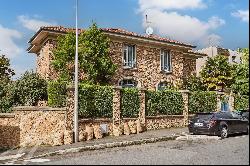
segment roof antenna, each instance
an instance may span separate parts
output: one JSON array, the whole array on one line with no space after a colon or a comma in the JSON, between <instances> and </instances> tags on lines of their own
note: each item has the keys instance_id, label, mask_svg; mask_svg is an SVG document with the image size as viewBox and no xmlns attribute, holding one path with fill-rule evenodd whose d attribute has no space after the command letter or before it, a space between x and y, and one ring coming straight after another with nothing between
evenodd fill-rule
<instances>
[{"instance_id":1,"label":"roof antenna","mask_svg":"<svg viewBox=\"0 0 250 166\"><path fill-rule=\"evenodd\" d=\"M153 29L154 28L150 27L150 23L153 23L149 21L148 22L148 17L146 13L146 27L147 25L146 32L147 35L152 35L153 33Z\"/></svg>"}]
</instances>

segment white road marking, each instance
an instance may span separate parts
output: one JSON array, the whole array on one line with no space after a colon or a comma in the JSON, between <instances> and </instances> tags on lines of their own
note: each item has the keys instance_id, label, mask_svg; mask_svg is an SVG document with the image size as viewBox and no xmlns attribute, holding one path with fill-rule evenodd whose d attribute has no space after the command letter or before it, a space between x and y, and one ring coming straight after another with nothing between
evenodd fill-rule
<instances>
[{"instance_id":1,"label":"white road marking","mask_svg":"<svg viewBox=\"0 0 250 166\"><path fill-rule=\"evenodd\" d=\"M0 157L0 162L1 160L5 160L16 159L21 157L26 154L24 153L19 154L14 155L4 156Z\"/></svg>"},{"instance_id":2,"label":"white road marking","mask_svg":"<svg viewBox=\"0 0 250 166\"><path fill-rule=\"evenodd\" d=\"M43 159L39 158L37 159L24 160L24 161L29 162L37 162L38 163L51 161L48 159Z\"/></svg>"}]
</instances>

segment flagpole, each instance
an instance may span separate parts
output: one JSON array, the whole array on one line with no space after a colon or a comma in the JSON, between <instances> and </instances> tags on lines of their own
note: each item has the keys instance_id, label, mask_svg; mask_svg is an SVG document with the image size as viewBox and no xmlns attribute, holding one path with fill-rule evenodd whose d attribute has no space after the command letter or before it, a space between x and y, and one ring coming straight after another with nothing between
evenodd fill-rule
<instances>
[{"instance_id":1,"label":"flagpole","mask_svg":"<svg viewBox=\"0 0 250 166\"><path fill-rule=\"evenodd\" d=\"M76 0L76 43L75 60L75 83L74 100L75 103L74 104L74 141L75 143L78 142L78 137L79 139L78 134L78 0Z\"/></svg>"}]
</instances>

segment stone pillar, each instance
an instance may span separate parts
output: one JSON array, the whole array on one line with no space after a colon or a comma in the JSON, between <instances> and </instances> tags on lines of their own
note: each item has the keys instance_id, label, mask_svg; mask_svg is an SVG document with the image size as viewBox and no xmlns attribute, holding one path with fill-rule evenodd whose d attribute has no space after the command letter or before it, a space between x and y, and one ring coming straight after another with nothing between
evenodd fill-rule
<instances>
[{"instance_id":1,"label":"stone pillar","mask_svg":"<svg viewBox=\"0 0 250 166\"><path fill-rule=\"evenodd\" d=\"M121 91L122 87L121 87L117 86L119 87L114 87L113 90L113 94L114 92L113 97L113 134L114 136L118 136L122 134L120 131L121 124L121 120L120 116L121 112Z\"/></svg>"},{"instance_id":2,"label":"stone pillar","mask_svg":"<svg viewBox=\"0 0 250 166\"><path fill-rule=\"evenodd\" d=\"M221 103L222 96L224 95L224 92L216 92L217 94L217 105L216 112L222 111L221 110L221 105L222 101Z\"/></svg>"},{"instance_id":3,"label":"stone pillar","mask_svg":"<svg viewBox=\"0 0 250 166\"><path fill-rule=\"evenodd\" d=\"M234 96L233 92L230 92L229 101L229 111L234 111Z\"/></svg>"},{"instance_id":4,"label":"stone pillar","mask_svg":"<svg viewBox=\"0 0 250 166\"><path fill-rule=\"evenodd\" d=\"M183 121L183 125L186 126L188 125L188 120L189 106L189 90L182 90L179 92L181 92L183 99L184 107L183 114L184 118Z\"/></svg>"},{"instance_id":5,"label":"stone pillar","mask_svg":"<svg viewBox=\"0 0 250 166\"><path fill-rule=\"evenodd\" d=\"M68 87L67 90L67 94L66 105L67 109L66 118L66 130L69 130L73 132L73 128L74 120L73 122L74 112L74 90L76 90L72 87Z\"/></svg>"},{"instance_id":6,"label":"stone pillar","mask_svg":"<svg viewBox=\"0 0 250 166\"><path fill-rule=\"evenodd\" d=\"M145 101L146 103L145 99L146 101L145 97L145 93L146 89L139 89L139 98L140 104L139 119L140 123L145 124L146 122L145 116L146 118L145 111Z\"/></svg>"}]
</instances>

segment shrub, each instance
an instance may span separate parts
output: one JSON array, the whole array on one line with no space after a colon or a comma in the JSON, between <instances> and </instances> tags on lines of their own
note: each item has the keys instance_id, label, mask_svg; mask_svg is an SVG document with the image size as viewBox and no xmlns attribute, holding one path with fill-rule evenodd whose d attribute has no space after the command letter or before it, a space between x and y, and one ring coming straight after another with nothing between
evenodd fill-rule
<instances>
[{"instance_id":1,"label":"shrub","mask_svg":"<svg viewBox=\"0 0 250 166\"><path fill-rule=\"evenodd\" d=\"M189 113L206 112L212 112L216 110L217 103L216 92L198 91L194 91L196 92L191 92L189 99Z\"/></svg>"},{"instance_id":2,"label":"shrub","mask_svg":"<svg viewBox=\"0 0 250 166\"><path fill-rule=\"evenodd\" d=\"M248 109L249 107L249 96L245 95L236 95L235 98L234 102L234 106L235 110L237 110Z\"/></svg>"},{"instance_id":3,"label":"shrub","mask_svg":"<svg viewBox=\"0 0 250 166\"><path fill-rule=\"evenodd\" d=\"M182 114L184 107L184 105L182 95L180 92L174 91L147 91L146 94L146 114L147 116L166 115L175 115Z\"/></svg>"},{"instance_id":4,"label":"shrub","mask_svg":"<svg viewBox=\"0 0 250 166\"><path fill-rule=\"evenodd\" d=\"M113 114L113 91L112 87L108 86L101 86L84 84L80 84L79 87L79 115L80 117L89 118L111 118Z\"/></svg>"},{"instance_id":5,"label":"shrub","mask_svg":"<svg viewBox=\"0 0 250 166\"><path fill-rule=\"evenodd\" d=\"M41 78L35 73L33 71L29 72L28 71L23 74L20 79L18 79L15 83L15 89L18 100L17 103L19 105L33 106L38 104L36 103L40 100L47 100L47 81Z\"/></svg>"},{"instance_id":6,"label":"shrub","mask_svg":"<svg viewBox=\"0 0 250 166\"><path fill-rule=\"evenodd\" d=\"M66 85L67 87L67 82L59 81L50 81L48 84L48 90L47 88L48 94L48 105L52 107L62 107L66 106L67 90Z\"/></svg>"},{"instance_id":7,"label":"shrub","mask_svg":"<svg viewBox=\"0 0 250 166\"><path fill-rule=\"evenodd\" d=\"M12 111L12 107L16 105L17 98L16 95L15 86L14 82L11 82L7 83L0 83L0 113L5 113L10 112Z\"/></svg>"},{"instance_id":8,"label":"shrub","mask_svg":"<svg viewBox=\"0 0 250 166\"><path fill-rule=\"evenodd\" d=\"M125 88L121 90L121 117L126 118L131 118L138 117L139 113L139 110L140 106L138 89L132 88Z\"/></svg>"}]
</instances>

